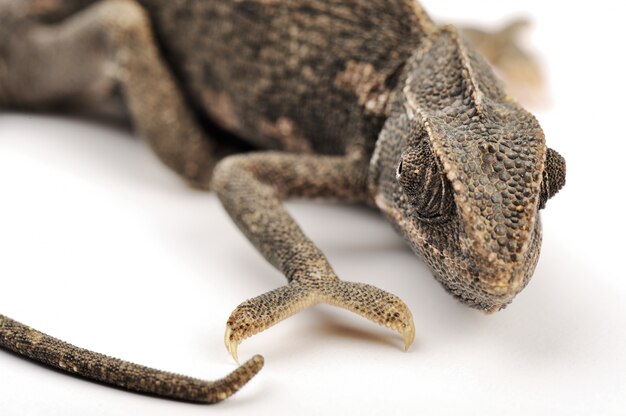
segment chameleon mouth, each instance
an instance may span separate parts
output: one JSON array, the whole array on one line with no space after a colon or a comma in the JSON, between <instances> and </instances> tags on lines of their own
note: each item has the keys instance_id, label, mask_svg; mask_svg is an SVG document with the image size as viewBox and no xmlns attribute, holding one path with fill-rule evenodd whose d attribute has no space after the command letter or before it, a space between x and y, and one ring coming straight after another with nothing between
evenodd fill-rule
<instances>
[{"instance_id":1,"label":"chameleon mouth","mask_svg":"<svg viewBox=\"0 0 626 416\"><path fill-rule=\"evenodd\" d=\"M538 262L540 248L542 237L541 225L538 218L530 235L524 251L519 253L518 260L511 262L491 258L482 256L477 257L480 262L476 267L476 272L472 280L475 284L474 290L476 297L481 299L482 309L489 313L495 312L507 306L528 284Z\"/></svg>"}]
</instances>

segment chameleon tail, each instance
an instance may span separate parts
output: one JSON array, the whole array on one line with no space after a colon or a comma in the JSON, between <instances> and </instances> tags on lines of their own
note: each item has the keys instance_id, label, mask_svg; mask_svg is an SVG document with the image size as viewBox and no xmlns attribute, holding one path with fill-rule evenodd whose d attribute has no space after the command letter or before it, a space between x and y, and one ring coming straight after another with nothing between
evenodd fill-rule
<instances>
[{"instance_id":1,"label":"chameleon tail","mask_svg":"<svg viewBox=\"0 0 626 416\"><path fill-rule=\"evenodd\" d=\"M256 355L227 376L214 382L206 381L149 368L77 347L40 332L0 314L0 348L8 350L40 363L80 377L139 393L168 399L199 403L215 403L227 398L236 392L254 376L259 372L263 365L263 357Z\"/></svg>"}]
</instances>

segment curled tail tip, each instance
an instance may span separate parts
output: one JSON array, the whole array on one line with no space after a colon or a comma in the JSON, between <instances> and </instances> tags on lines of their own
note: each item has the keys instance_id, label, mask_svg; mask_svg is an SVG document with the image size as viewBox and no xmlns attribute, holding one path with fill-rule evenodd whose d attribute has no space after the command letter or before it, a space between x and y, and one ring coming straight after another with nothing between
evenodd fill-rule
<instances>
[{"instance_id":1,"label":"curled tail tip","mask_svg":"<svg viewBox=\"0 0 626 416\"><path fill-rule=\"evenodd\" d=\"M234 394L252 379L262 368L264 364L264 358L260 355L255 355L240 366L223 379L215 384L219 385L216 394L211 395L207 401L209 403L216 403L226 399Z\"/></svg>"},{"instance_id":2,"label":"curled tail tip","mask_svg":"<svg viewBox=\"0 0 626 416\"><path fill-rule=\"evenodd\" d=\"M264 358L260 355L255 355L240 366L230 374L226 377L231 381L240 386L242 386L252 379L262 368L264 364Z\"/></svg>"},{"instance_id":3,"label":"curled tail tip","mask_svg":"<svg viewBox=\"0 0 626 416\"><path fill-rule=\"evenodd\" d=\"M255 375L263 368L264 364L264 357L258 354L256 354L242 365L242 367L246 367L252 374L253 377Z\"/></svg>"}]
</instances>

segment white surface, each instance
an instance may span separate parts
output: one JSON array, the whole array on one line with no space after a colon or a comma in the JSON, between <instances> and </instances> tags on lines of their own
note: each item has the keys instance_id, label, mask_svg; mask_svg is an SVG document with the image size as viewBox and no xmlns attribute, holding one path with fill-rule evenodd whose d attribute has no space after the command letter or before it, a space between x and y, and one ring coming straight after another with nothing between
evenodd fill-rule
<instances>
[{"instance_id":1,"label":"white surface","mask_svg":"<svg viewBox=\"0 0 626 416\"><path fill-rule=\"evenodd\" d=\"M351 314L325 306L308 310L241 344L240 355L243 359L260 352L266 357L266 368L231 400L210 408L160 400L111 389L53 372L0 351L0 411L1 415L262 414L533 414L626 414L626 281L623 268L624 229L623 194L625 83L623 77L624 6L620 2L566 3L527 0L518 5L503 1L426 1L431 12L457 20L473 17L482 22L495 22L519 10L532 15L536 23L531 39L547 65L552 106L537 113L550 144L568 159L567 187L547 205L543 216L545 237L541 259L532 282L509 308L490 317L465 307L445 293L422 262L415 257L381 217L361 208L298 202L288 206L310 237L322 247L343 279L369 282L400 295L413 311L417 328L416 343L404 354L399 336ZM284 279L259 256L226 216L214 195L190 191L157 162L145 146L126 132L81 121L28 115L2 114L0 118L0 312L75 344L156 367L210 379L222 376L235 368L222 343L224 324L232 309L243 300L284 284Z\"/></svg>"}]
</instances>

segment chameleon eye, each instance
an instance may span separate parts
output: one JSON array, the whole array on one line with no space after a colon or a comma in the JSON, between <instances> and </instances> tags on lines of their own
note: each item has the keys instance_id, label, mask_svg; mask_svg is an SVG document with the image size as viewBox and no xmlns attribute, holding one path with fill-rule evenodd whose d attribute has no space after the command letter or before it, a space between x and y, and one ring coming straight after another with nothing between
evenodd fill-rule
<instances>
[{"instance_id":1,"label":"chameleon eye","mask_svg":"<svg viewBox=\"0 0 626 416\"><path fill-rule=\"evenodd\" d=\"M415 147L411 147L404 151L402 155L396 171L396 178L402 186L406 195L416 211L416 215L422 220L430 222L440 221L446 219L454 208L454 201L451 187L447 179L440 169L427 141L422 140Z\"/></svg>"},{"instance_id":2,"label":"chameleon eye","mask_svg":"<svg viewBox=\"0 0 626 416\"><path fill-rule=\"evenodd\" d=\"M548 199L555 195L565 184L566 170L566 165L565 160L559 153L552 149L548 148L546 155L546 162L541 185L539 203L539 209L543 209Z\"/></svg>"}]
</instances>

